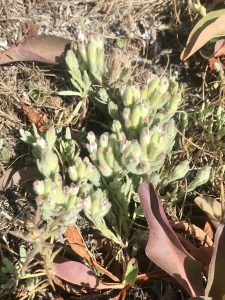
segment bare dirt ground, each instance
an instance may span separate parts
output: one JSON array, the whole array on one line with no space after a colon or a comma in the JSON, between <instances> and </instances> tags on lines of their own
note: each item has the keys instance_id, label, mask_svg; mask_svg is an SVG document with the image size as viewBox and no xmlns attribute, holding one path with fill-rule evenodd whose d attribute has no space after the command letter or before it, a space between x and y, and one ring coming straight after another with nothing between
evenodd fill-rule
<instances>
[{"instance_id":1,"label":"bare dirt ground","mask_svg":"<svg viewBox=\"0 0 225 300\"><path fill-rule=\"evenodd\" d=\"M0 0L0 52L4 50L21 40L27 33L27 28L32 24L39 34L51 34L75 40L79 31L104 34L108 52L122 41L126 44L123 48L133 59L136 70L139 77L145 78L147 73L170 76L175 75L186 89L186 94L191 100L194 106L199 101L197 96L192 98L201 90L202 78L207 63L196 62L194 59L187 63L181 65L179 57L184 46L192 23L185 0L114 0L110 1L100 0L69 0ZM55 92L63 90L67 76L66 72L62 67L30 63L16 63L8 66L0 66L0 137L4 142L4 147L9 157L0 160L0 174L2 175L9 166L19 166L28 165L31 159L26 147L19 141L19 128L29 129L31 125L24 112L21 108L21 102L30 105L37 111L47 115L51 122L58 126L67 126L70 119L70 128L77 129L77 121L70 117L76 105L73 100L59 97ZM34 211L33 202L27 203L24 195L17 187L0 195L0 228L1 236L4 237L8 231L21 226L20 220ZM162 280L152 280L152 285L133 288L126 299L186 299L182 293L177 292ZM18 240L4 238L2 251L13 257L14 262L17 258ZM33 299L59 299L50 289L35 295ZM63 299L98 299L94 296L72 297ZM101 299L111 299L112 294L103 294ZM16 299L23 299L18 291ZM7 296L3 299L14 299L12 295ZM211 99L216 94L211 93ZM20 289L24 289L21 284Z\"/></svg>"}]
</instances>

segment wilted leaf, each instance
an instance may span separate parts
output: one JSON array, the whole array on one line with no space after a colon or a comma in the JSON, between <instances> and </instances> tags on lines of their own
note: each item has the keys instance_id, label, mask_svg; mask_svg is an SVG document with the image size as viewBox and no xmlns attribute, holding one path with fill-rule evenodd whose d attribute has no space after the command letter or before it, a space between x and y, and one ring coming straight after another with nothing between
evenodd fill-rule
<instances>
[{"instance_id":1,"label":"wilted leaf","mask_svg":"<svg viewBox=\"0 0 225 300\"><path fill-rule=\"evenodd\" d=\"M124 287L124 285L122 284L104 283L99 280L90 268L89 268L85 265L79 262L75 261L71 261L65 258L57 256L52 264L52 268L58 277L66 281L83 287L95 289L120 289Z\"/></svg>"},{"instance_id":2,"label":"wilted leaf","mask_svg":"<svg viewBox=\"0 0 225 300\"><path fill-rule=\"evenodd\" d=\"M67 239L67 240L74 252L84 259L88 262L90 266L93 266L101 272L109 277L113 280L117 282L119 282L119 279L114 275L96 262L96 261L90 254L87 248L86 247L81 235L77 228L74 226L68 226L64 235Z\"/></svg>"},{"instance_id":3,"label":"wilted leaf","mask_svg":"<svg viewBox=\"0 0 225 300\"><path fill-rule=\"evenodd\" d=\"M40 132L45 132L47 129L46 125L47 121L47 115L44 114L36 111L30 106L23 103L21 104L21 108L23 112L27 117L31 123L34 123L37 128Z\"/></svg>"},{"instance_id":4,"label":"wilted leaf","mask_svg":"<svg viewBox=\"0 0 225 300\"><path fill-rule=\"evenodd\" d=\"M221 205L219 202L212 198L206 197L208 198L206 198L199 196L200 197L196 197L194 201L206 214L209 218L213 225L217 228L220 226L220 222L222 215L222 210Z\"/></svg>"},{"instance_id":5,"label":"wilted leaf","mask_svg":"<svg viewBox=\"0 0 225 300\"><path fill-rule=\"evenodd\" d=\"M9 168L3 175L0 179L0 191L4 191L14 185L20 185L26 182L31 181L32 181L38 178L39 174L40 174L36 168L32 167L25 167L18 170L12 169L14 168Z\"/></svg>"},{"instance_id":6,"label":"wilted leaf","mask_svg":"<svg viewBox=\"0 0 225 300\"><path fill-rule=\"evenodd\" d=\"M64 55L67 49L71 45L71 40L51 35L38 35L36 36L30 36L26 38L21 42L17 45L15 45L0 54L0 65L20 61L32 61L45 63L50 64L56 64L64 62Z\"/></svg>"},{"instance_id":7,"label":"wilted leaf","mask_svg":"<svg viewBox=\"0 0 225 300\"><path fill-rule=\"evenodd\" d=\"M206 296L209 296L216 300L223 300L225 296L225 287L224 283L225 273L225 261L224 257L225 251L225 226L223 223L217 230L216 232L214 244L214 249L211 262L209 268L208 281L206 289Z\"/></svg>"},{"instance_id":8,"label":"wilted leaf","mask_svg":"<svg viewBox=\"0 0 225 300\"><path fill-rule=\"evenodd\" d=\"M191 32L188 39L186 47L183 51L181 55L181 60L185 60L187 59L206 44L207 42L216 37L225 35L225 9L221 9L221 10L214 11L209 13L200 20L195 26Z\"/></svg>"},{"instance_id":9,"label":"wilted leaf","mask_svg":"<svg viewBox=\"0 0 225 300\"><path fill-rule=\"evenodd\" d=\"M194 260L183 247L171 227L166 216L161 203L156 194L152 185L145 182L140 185L140 186L138 191L142 207L150 229L147 245L145 250L147 255L152 261L178 281L183 288L192 296L197 296L204 295L204 291L201 279L201 270L200 263Z\"/></svg>"},{"instance_id":10,"label":"wilted leaf","mask_svg":"<svg viewBox=\"0 0 225 300\"><path fill-rule=\"evenodd\" d=\"M170 222L170 224L174 230L185 232L190 236L191 236L197 239L203 243L209 246L212 246L213 244L212 240L211 239L202 229L197 226L193 224L190 224L186 222L182 221L172 221L174 222Z\"/></svg>"}]
</instances>

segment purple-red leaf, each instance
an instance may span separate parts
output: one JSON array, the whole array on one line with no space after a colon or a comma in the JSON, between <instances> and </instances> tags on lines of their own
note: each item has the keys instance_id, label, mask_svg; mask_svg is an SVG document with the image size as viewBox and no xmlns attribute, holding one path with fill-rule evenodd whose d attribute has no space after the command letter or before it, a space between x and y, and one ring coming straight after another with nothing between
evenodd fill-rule
<instances>
[{"instance_id":1,"label":"purple-red leaf","mask_svg":"<svg viewBox=\"0 0 225 300\"><path fill-rule=\"evenodd\" d=\"M225 295L225 286L224 282L225 278L225 224L221 224L223 225L220 225L216 232L215 237L214 244L214 248L212 257L211 262L209 266L208 281L206 289L206 296L209 296L216 300L220 300L224 299Z\"/></svg>"},{"instance_id":2,"label":"purple-red leaf","mask_svg":"<svg viewBox=\"0 0 225 300\"><path fill-rule=\"evenodd\" d=\"M150 260L152 261L178 281L181 286L192 296L199 296L204 295L204 290L201 279L201 268L200 263L193 259L183 247L172 229L166 216L161 203L157 196L155 191L152 185L145 182L139 186L138 194L139 193L140 200L145 216L149 226L149 236L145 251Z\"/></svg>"},{"instance_id":3,"label":"purple-red leaf","mask_svg":"<svg viewBox=\"0 0 225 300\"><path fill-rule=\"evenodd\" d=\"M15 45L0 54L0 65L18 61L32 61L45 63L52 64L56 64L64 62L64 56L67 49L71 45L71 40L51 35L37 35L35 36L30 36L26 38L21 42L17 45Z\"/></svg>"},{"instance_id":4,"label":"purple-red leaf","mask_svg":"<svg viewBox=\"0 0 225 300\"><path fill-rule=\"evenodd\" d=\"M124 285L122 284L104 283L99 280L96 276L92 270L85 265L79 262L67 260L67 259L60 256L57 256L52 264L52 268L58 277L66 281L83 287L95 289L120 289L124 287Z\"/></svg>"}]
</instances>

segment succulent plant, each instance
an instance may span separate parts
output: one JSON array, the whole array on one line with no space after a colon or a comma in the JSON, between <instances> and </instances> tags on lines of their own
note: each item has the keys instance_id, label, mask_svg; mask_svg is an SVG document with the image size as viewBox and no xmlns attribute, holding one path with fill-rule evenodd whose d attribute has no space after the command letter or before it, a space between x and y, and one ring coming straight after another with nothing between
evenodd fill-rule
<instances>
[{"instance_id":1,"label":"succulent plant","mask_svg":"<svg viewBox=\"0 0 225 300\"><path fill-rule=\"evenodd\" d=\"M169 171L164 168L167 156L171 154L175 141L177 130L173 117L182 101L182 89L174 79L169 80L153 76L143 85L132 84L132 78L128 83L124 83L119 76L122 72L112 75L113 70L107 66L107 61L104 54L104 43L101 37L91 36L88 41L83 35L66 54L66 63L75 91L60 93L64 95L73 95L94 100L99 103L106 113L108 112L111 130L98 136L93 132L87 133L87 140L86 149L89 153L87 157L82 157L72 138L68 128L65 137L57 137L56 131L52 127L42 137L34 127L34 135L21 130L22 139L32 145L34 159L44 179L34 182L34 189L37 195L37 204L41 211L43 219L47 221L61 215L61 225L64 226L75 222L81 210L101 233L120 245L126 244L130 237L132 223L135 219L139 202L137 195L137 187L146 179L151 181L155 187L163 189L172 182L184 178L189 170L189 162L185 160ZM196 178L188 185L188 192L209 180L210 167L197 172ZM57 153L61 156L64 178L61 177L58 158L56 154L55 147L59 149ZM70 183L64 182L65 178L70 179ZM178 194L177 187L173 193Z\"/></svg>"}]
</instances>

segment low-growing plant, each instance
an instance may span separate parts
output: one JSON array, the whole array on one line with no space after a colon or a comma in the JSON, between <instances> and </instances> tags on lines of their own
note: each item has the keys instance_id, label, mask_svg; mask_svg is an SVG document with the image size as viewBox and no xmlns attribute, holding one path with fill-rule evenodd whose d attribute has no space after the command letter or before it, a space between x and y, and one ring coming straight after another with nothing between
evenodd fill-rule
<instances>
[{"instance_id":1,"label":"low-growing plant","mask_svg":"<svg viewBox=\"0 0 225 300\"><path fill-rule=\"evenodd\" d=\"M141 245L135 231L134 225L142 214L140 210L140 203L137 192L139 185L145 180L151 181L163 194L171 184L173 188L172 198L177 201L182 200L183 191L177 183L185 177L190 170L189 164L187 160L179 162L171 168L168 168L167 156L172 157L177 131L174 116L182 99L182 89L174 79L159 78L153 75L145 84L133 84L126 65L115 71L107 62L104 52L104 41L99 37L91 36L90 40L82 39L72 45L66 56L66 61L74 91L65 91L60 94L79 97L85 104L90 100L100 108L108 118L108 131L97 134L92 131L84 132L86 137L80 149L72 138L70 131L67 127L65 137L60 130L56 130L52 127L44 134L38 132L34 125L33 135L27 131L21 130L21 139L31 145L34 160L40 173L40 179L34 182L33 188L36 195L37 215L33 228L28 229L24 234L16 234L33 245L33 250L26 264L30 262L39 251L46 259L53 250L54 242L66 229L70 225L74 225L81 215L85 216L100 233L116 245L117 249L123 248L129 261ZM77 277L77 282L68 274L64 275L66 267L83 271L90 280L88 267L77 262L63 261L63 265L52 263L53 268L58 276L73 283L82 282L84 278ZM188 180L187 192L193 191L197 187L207 182L210 176L210 167L207 166L198 170L194 179ZM129 264L126 259L128 276L124 273L124 281L116 288L122 288L128 284L134 284L138 271L137 263L133 261ZM107 287L101 282L99 287ZM133 251L127 251L135 247Z\"/></svg>"}]
</instances>

